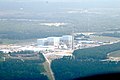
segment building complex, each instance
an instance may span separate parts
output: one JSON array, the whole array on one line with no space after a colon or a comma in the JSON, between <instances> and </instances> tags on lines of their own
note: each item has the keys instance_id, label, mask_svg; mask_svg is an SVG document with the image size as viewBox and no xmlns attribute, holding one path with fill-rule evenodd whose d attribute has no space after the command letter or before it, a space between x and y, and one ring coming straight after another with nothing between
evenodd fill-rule
<instances>
[{"instance_id":1,"label":"building complex","mask_svg":"<svg viewBox=\"0 0 120 80\"><path fill-rule=\"evenodd\" d=\"M61 37L49 37L45 38L37 39L37 45L41 47L48 46L54 46L55 48L62 49L71 49L72 47L72 36L70 35L64 35Z\"/></svg>"}]
</instances>

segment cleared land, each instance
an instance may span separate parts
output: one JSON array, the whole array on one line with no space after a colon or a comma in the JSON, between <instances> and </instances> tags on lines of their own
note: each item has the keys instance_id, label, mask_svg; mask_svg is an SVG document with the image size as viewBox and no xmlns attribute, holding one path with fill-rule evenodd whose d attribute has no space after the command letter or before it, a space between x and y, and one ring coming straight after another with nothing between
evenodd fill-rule
<instances>
[{"instance_id":1,"label":"cleared land","mask_svg":"<svg viewBox=\"0 0 120 80\"><path fill-rule=\"evenodd\" d=\"M0 39L0 44L22 44L20 45L25 44L29 44L37 42L36 41L36 39L31 39L19 40L7 39Z\"/></svg>"},{"instance_id":2,"label":"cleared land","mask_svg":"<svg viewBox=\"0 0 120 80\"><path fill-rule=\"evenodd\" d=\"M98 36L94 35L96 36L92 35L90 37L91 40L102 42L109 42L107 41L112 42L114 42L120 40L120 38L111 37L103 36Z\"/></svg>"},{"instance_id":3,"label":"cleared land","mask_svg":"<svg viewBox=\"0 0 120 80\"><path fill-rule=\"evenodd\" d=\"M120 50L119 50L117 51L116 51L109 53L109 56L112 57L120 57Z\"/></svg>"}]
</instances>

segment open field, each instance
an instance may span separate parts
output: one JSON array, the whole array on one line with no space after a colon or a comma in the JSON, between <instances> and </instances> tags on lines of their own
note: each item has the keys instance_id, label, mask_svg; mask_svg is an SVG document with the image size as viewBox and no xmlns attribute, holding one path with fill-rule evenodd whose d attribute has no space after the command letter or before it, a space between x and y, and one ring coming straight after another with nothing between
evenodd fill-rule
<instances>
[{"instance_id":1,"label":"open field","mask_svg":"<svg viewBox=\"0 0 120 80\"><path fill-rule=\"evenodd\" d=\"M112 57L120 57L120 50L119 50L109 53L109 56Z\"/></svg>"},{"instance_id":2,"label":"open field","mask_svg":"<svg viewBox=\"0 0 120 80\"><path fill-rule=\"evenodd\" d=\"M96 36L92 35L90 37L91 40L102 42L109 42L107 41L111 42L120 41L120 38L111 37L103 36L98 36L94 35Z\"/></svg>"},{"instance_id":3,"label":"open field","mask_svg":"<svg viewBox=\"0 0 120 80\"><path fill-rule=\"evenodd\" d=\"M26 44L35 43L36 41L36 39L30 39L20 40L8 39L0 39L0 44Z\"/></svg>"}]
</instances>

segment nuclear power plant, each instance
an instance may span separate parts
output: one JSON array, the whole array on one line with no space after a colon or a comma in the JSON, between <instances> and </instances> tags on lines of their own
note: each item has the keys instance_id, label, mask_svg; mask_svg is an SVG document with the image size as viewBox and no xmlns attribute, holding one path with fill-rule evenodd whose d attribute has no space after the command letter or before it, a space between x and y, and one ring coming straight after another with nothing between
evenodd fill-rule
<instances>
[{"instance_id":1,"label":"nuclear power plant","mask_svg":"<svg viewBox=\"0 0 120 80\"><path fill-rule=\"evenodd\" d=\"M45 38L37 39L37 45L39 46L43 46L41 47L46 46L54 46L55 48L68 49L72 49L73 47L73 41L74 43L73 36L71 35L64 35L61 37L49 37Z\"/></svg>"}]
</instances>

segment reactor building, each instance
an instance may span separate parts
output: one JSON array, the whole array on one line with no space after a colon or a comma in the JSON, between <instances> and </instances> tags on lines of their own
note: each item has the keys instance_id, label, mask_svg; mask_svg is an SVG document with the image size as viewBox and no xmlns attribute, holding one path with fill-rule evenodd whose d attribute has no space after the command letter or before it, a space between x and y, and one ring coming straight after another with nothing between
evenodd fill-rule
<instances>
[{"instance_id":1,"label":"reactor building","mask_svg":"<svg viewBox=\"0 0 120 80\"><path fill-rule=\"evenodd\" d=\"M37 39L37 45L40 46L53 46L57 48L59 48L61 46L66 46L68 50L69 49L73 47L72 46L73 39L72 35L64 35L61 37L49 37L45 38Z\"/></svg>"}]
</instances>

